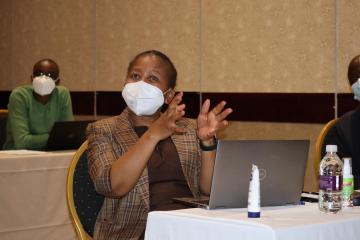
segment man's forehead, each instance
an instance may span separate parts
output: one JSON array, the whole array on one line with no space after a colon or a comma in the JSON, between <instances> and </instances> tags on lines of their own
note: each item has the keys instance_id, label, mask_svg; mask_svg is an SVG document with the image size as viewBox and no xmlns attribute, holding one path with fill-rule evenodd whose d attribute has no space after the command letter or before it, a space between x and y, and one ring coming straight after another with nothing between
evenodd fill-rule
<instances>
[{"instance_id":1,"label":"man's forehead","mask_svg":"<svg viewBox=\"0 0 360 240\"><path fill-rule=\"evenodd\" d=\"M53 63L49 61L43 61L39 63L34 66L34 73L35 71L52 72L58 72L58 67Z\"/></svg>"}]
</instances>

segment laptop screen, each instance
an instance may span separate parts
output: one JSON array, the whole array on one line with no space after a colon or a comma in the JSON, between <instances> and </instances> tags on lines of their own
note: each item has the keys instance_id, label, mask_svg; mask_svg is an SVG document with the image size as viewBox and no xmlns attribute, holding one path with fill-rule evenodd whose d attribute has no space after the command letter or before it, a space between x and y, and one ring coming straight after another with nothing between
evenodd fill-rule
<instances>
[{"instance_id":1,"label":"laptop screen","mask_svg":"<svg viewBox=\"0 0 360 240\"><path fill-rule=\"evenodd\" d=\"M291 204L299 204L301 197L301 193L303 188L305 169L308 156L309 140L239 140L233 141L219 140L218 144L211 189L210 197L190 198L186 197L174 198L173 200L188 206L197 207L202 207L207 209L230 208L247 208L248 198L249 183L251 172L252 164L256 164L259 168L260 182L261 206L279 206Z\"/></svg>"},{"instance_id":2,"label":"laptop screen","mask_svg":"<svg viewBox=\"0 0 360 240\"><path fill-rule=\"evenodd\" d=\"M306 164L308 156L309 140L245 140L223 141L219 140L214 170L211 190L209 204L209 209L222 208L238 208L247 207L248 197L249 182L252 164L258 165L260 176L261 206L276 206L290 204L296 204L300 202L301 194L303 187Z\"/></svg>"},{"instance_id":3,"label":"laptop screen","mask_svg":"<svg viewBox=\"0 0 360 240\"><path fill-rule=\"evenodd\" d=\"M85 133L87 125L94 121L64 121L62 122L55 122L53 127L49 135L48 142L47 140L46 150L50 151L51 150L63 150L76 149L80 147L82 143L86 140Z\"/></svg>"}]
</instances>

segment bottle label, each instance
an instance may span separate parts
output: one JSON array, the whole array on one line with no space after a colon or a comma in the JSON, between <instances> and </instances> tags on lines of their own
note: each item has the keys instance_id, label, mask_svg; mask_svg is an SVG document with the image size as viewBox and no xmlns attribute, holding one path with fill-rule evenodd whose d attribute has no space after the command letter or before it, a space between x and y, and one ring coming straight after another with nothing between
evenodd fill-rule
<instances>
[{"instance_id":1,"label":"bottle label","mask_svg":"<svg viewBox=\"0 0 360 240\"><path fill-rule=\"evenodd\" d=\"M351 195L354 191L354 183L353 178L343 178L343 187L342 192L343 196L348 197L352 196Z\"/></svg>"},{"instance_id":2,"label":"bottle label","mask_svg":"<svg viewBox=\"0 0 360 240\"><path fill-rule=\"evenodd\" d=\"M338 176L328 176L320 175L319 185L320 190L331 191L338 190L342 190L342 176L336 175Z\"/></svg>"}]
</instances>

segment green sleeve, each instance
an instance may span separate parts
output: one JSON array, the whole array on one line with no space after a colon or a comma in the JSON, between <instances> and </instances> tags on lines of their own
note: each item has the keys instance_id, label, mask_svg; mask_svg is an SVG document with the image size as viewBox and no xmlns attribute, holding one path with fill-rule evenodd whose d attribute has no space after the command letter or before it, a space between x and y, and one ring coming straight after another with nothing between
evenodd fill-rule
<instances>
[{"instance_id":1,"label":"green sleeve","mask_svg":"<svg viewBox=\"0 0 360 240\"><path fill-rule=\"evenodd\" d=\"M63 121L72 121L74 120L72 108L72 103L70 94L68 90L65 90L62 95L61 103L62 107L61 106L60 120Z\"/></svg>"},{"instance_id":2,"label":"green sleeve","mask_svg":"<svg viewBox=\"0 0 360 240\"><path fill-rule=\"evenodd\" d=\"M14 142L15 149L44 149L48 138L49 134L40 134L34 135L30 134L29 128L29 124L28 113L26 108L25 99L22 99L20 95L11 95L9 101L8 107L9 111L8 119L10 122L11 131Z\"/></svg>"}]
</instances>

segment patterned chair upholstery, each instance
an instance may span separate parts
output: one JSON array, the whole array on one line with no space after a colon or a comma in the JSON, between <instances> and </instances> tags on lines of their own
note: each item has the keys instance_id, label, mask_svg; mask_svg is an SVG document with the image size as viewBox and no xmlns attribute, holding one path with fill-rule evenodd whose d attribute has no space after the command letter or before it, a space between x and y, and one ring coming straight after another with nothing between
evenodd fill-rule
<instances>
[{"instance_id":1,"label":"patterned chair upholstery","mask_svg":"<svg viewBox=\"0 0 360 240\"><path fill-rule=\"evenodd\" d=\"M86 150L88 143L86 140L77 151L73 158L69 168L67 180L67 200L70 213L74 226L80 239L92 239L95 224L98 213L100 210L104 200L104 196L100 195L96 192L92 181L88 173L88 165L87 161Z\"/></svg>"}]
</instances>

